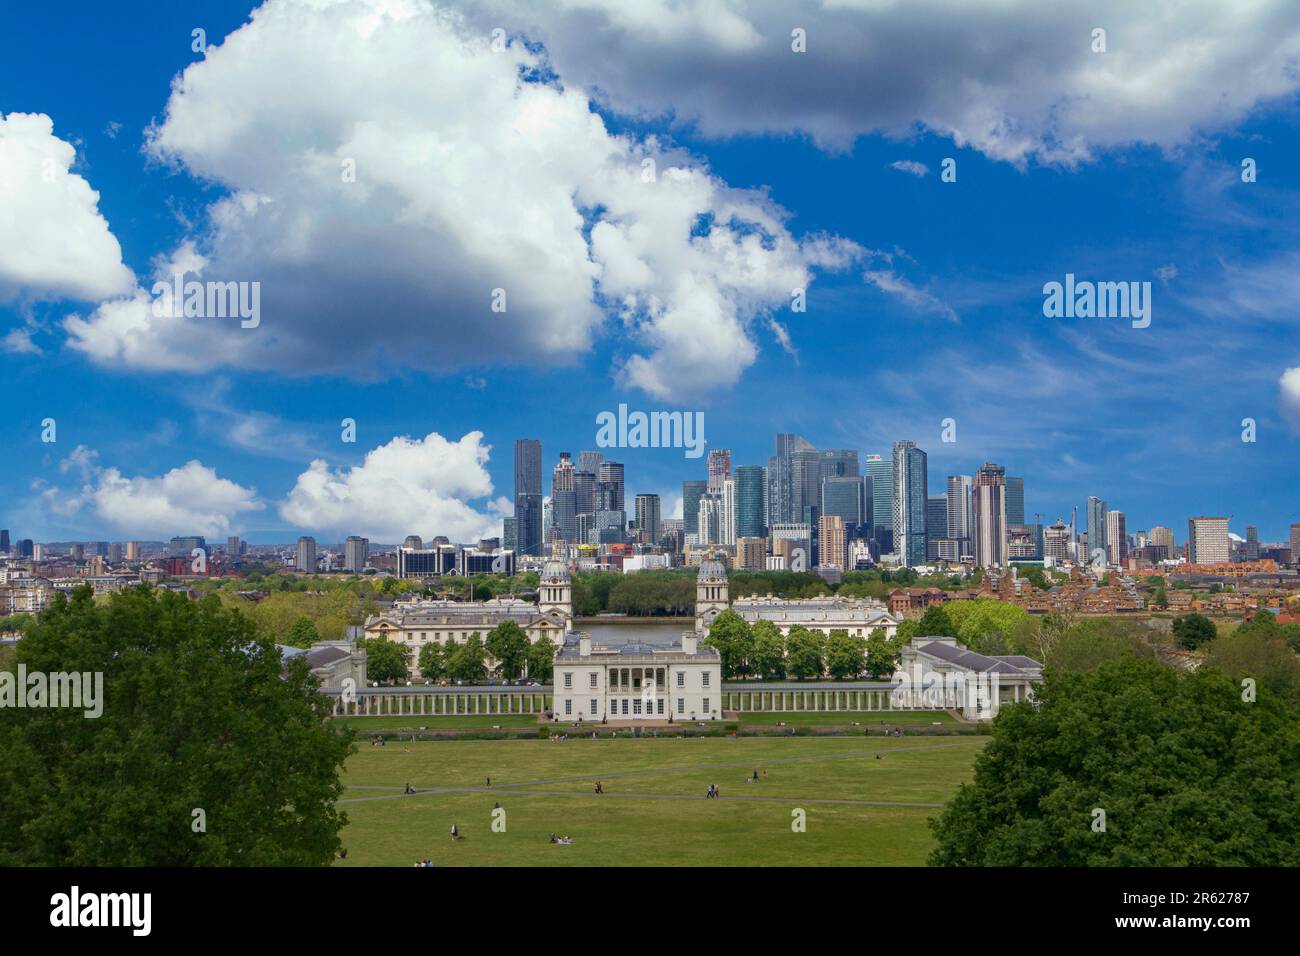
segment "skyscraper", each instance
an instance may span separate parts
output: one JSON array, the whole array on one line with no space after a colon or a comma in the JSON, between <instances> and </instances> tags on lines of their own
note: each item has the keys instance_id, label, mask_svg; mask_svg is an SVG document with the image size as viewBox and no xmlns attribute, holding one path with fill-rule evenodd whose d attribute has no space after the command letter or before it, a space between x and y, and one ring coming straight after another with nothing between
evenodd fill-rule
<instances>
[{"instance_id":1,"label":"skyscraper","mask_svg":"<svg viewBox=\"0 0 1300 956\"><path fill-rule=\"evenodd\" d=\"M559 461L553 470L551 499L552 505L552 518L554 525L558 530L560 539L566 542L576 541L577 533L576 521L577 507L577 496L575 479L576 471L569 452L561 452Z\"/></svg>"},{"instance_id":2,"label":"skyscraper","mask_svg":"<svg viewBox=\"0 0 1300 956\"><path fill-rule=\"evenodd\" d=\"M1104 561L1108 553L1106 531L1107 502L1095 496L1091 496L1087 499L1086 510L1087 553L1079 556L1081 562L1091 564L1099 560Z\"/></svg>"},{"instance_id":3,"label":"skyscraper","mask_svg":"<svg viewBox=\"0 0 1300 956\"><path fill-rule=\"evenodd\" d=\"M769 461L769 525L802 520L796 513L802 511L802 482L798 493L794 488L793 457L796 453L811 453L816 465L816 449L801 436L779 432L776 436L776 453Z\"/></svg>"},{"instance_id":4,"label":"skyscraper","mask_svg":"<svg viewBox=\"0 0 1300 956\"><path fill-rule=\"evenodd\" d=\"M1110 510L1106 516L1107 561L1111 564L1120 567L1125 567L1128 557L1128 541L1126 527L1126 516L1122 511Z\"/></svg>"},{"instance_id":5,"label":"skyscraper","mask_svg":"<svg viewBox=\"0 0 1300 956\"><path fill-rule=\"evenodd\" d=\"M845 569L847 560L847 543L845 525L839 515L827 515L823 514L819 520L818 566L830 566Z\"/></svg>"},{"instance_id":6,"label":"skyscraper","mask_svg":"<svg viewBox=\"0 0 1300 956\"><path fill-rule=\"evenodd\" d=\"M514 495L517 547L520 554L537 556L542 553L543 533L542 456L541 442L534 439L519 439L515 441L514 460Z\"/></svg>"},{"instance_id":7,"label":"skyscraper","mask_svg":"<svg viewBox=\"0 0 1300 956\"><path fill-rule=\"evenodd\" d=\"M946 519L947 537L957 542L959 556L963 557L973 555L974 520L973 503L973 481L971 476L956 475L947 477L947 506Z\"/></svg>"},{"instance_id":8,"label":"skyscraper","mask_svg":"<svg viewBox=\"0 0 1300 956\"><path fill-rule=\"evenodd\" d=\"M893 551L893 486L893 465L891 460L884 459L879 455L867 455L865 465L867 474L870 479L873 504L872 511L872 536L883 554Z\"/></svg>"},{"instance_id":9,"label":"skyscraper","mask_svg":"<svg viewBox=\"0 0 1300 956\"><path fill-rule=\"evenodd\" d=\"M939 542L947 538L947 494L927 496L927 560L934 560L940 557L940 547Z\"/></svg>"},{"instance_id":10,"label":"skyscraper","mask_svg":"<svg viewBox=\"0 0 1300 956\"><path fill-rule=\"evenodd\" d=\"M640 494L635 497L635 520L638 531L642 532L649 544L657 544L661 536L661 509L660 496L656 494Z\"/></svg>"},{"instance_id":11,"label":"skyscraper","mask_svg":"<svg viewBox=\"0 0 1300 956\"><path fill-rule=\"evenodd\" d=\"M1020 477L1006 477L1006 512L1008 525L1025 525L1025 519L1024 479Z\"/></svg>"},{"instance_id":12,"label":"skyscraper","mask_svg":"<svg viewBox=\"0 0 1300 956\"><path fill-rule=\"evenodd\" d=\"M587 472L594 476L599 474L599 465L604 461L604 453L596 451L580 451L578 456L577 469L580 472Z\"/></svg>"},{"instance_id":13,"label":"skyscraper","mask_svg":"<svg viewBox=\"0 0 1300 956\"><path fill-rule=\"evenodd\" d=\"M719 496L721 503L721 510L719 520L719 533L720 543L727 546L734 546L736 537L736 488L734 479L728 478L722 482L722 490Z\"/></svg>"},{"instance_id":14,"label":"skyscraper","mask_svg":"<svg viewBox=\"0 0 1300 956\"><path fill-rule=\"evenodd\" d=\"M606 460L601 463L598 470L597 497L597 510L626 511L624 492L624 463Z\"/></svg>"},{"instance_id":15,"label":"skyscraper","mask_svg":"<svg viewBox=\"0 0 1300 956\"><path fill-rule=\"evenodd\" d=\"M1258 530L1256 526L1251 525L1246 528L1246 542L1245 549L1247 561L1252 562L1258 561L1260 552Z\"/></svg>"},{"instance_id":16,"label":"skyscraper","mask_svg":"<svg viewBox=\"0 0 1300 956\"><path fill-rule=\"evenodd\" d=\"M860 477L859 457L856 450L822 450L818 452L819 458L819 479L824 479L830 477Z\"/></svg>"},{"instance_id":17,"label":"skyscraper","mask_svg":"<svg viewBox=\"0 0 1300 956\"><path fill-rule=\"evenodd\" d=\"M1005 566L1008 562L1008 534L1006 512L1006 486L1005 471L1002 467L987 461L976 473L973 480L973 506L974 532L973 551L976 564L985 568Z\"/></svg>"},{"instance_id":18,"label":"skyscraper","mask_svg":"<svg viewBox=\"0 0 1300 956\"><path fill-rule=\"evenodd\" d=\"M821 507L820 512L823 517L836 516L842 520L846 534L851 537L870 536L869 496L867 490L868 479L852 476L828 476L822 479Z\"/></svg>"},{"instance_id":19,"label":"skyscraper","mask_svg":"<svg viewBox=\"0 0 1300 956\"><path fill-rule=\"evenodd\" d=\"M922 565L926 562L927 543L926 536L927 502L927 455L911 441L896 441L893 446L893 475L894 479L893 524L895 550L904 566Z\"/></svg>"},{"instance_id":20,"label":"skyscraper","mask_svg":"<svg viewBox=\"0 0 1300 956\"><path fill-rule=\"evenodd\" d=\"M735 468L734 472L735 492L735 533L738 538L743 537L764 538L767 532L764 509L765 468L757 465L743 465Z\"/></svg>"},{"instance_id":21,"label":"skyscraper","mask_svg":"<svg viewBox=\"0 0 1300 956\"><path fill-rule=\"evenodd\" d=\"M1292 523L1290 526L1290 541L1292 560L1293 563L1300 563L1300 523Z\"/></svg>"},{"instance_id":22,"label":"skyscraper","mask_svg":"<svg viewBox=\"0 0 1300 956\"><path fill-rule=\"evenodd\" d=\"M310 536L303 536L298 539L297 544L296 567L300 570L310 573L316 571L317 551L315 539Z\"/></svg>"},{"instance_id":23,"label":"skyscraper","mask_svg":"<svg viewBox=\"0 0 1300 956\"><path fill-rule=\"evenodd\" d=\"M1187 561L1192 564L1210 564L1228 562L1230 551L1228 524L1228 517L1195 517L1188 520L1189 529L1187 547Z\"/></svg>"},{"instance_id":24,"label":"skyscraper","mask_svg":"<svg viewBox=\"0 0 1300 956\"><path fill-rule=\"evenodd\" d=\"M346 539L344 550L344 571L358 572L363 571L367 563L369 542L367 538L353 535Z\"/></svg>"},{"instance_id":25,"label":"skyscraper","mask_svg":"<svg viewBox=\"0 0 1300 956\"><path fill-rule=\"evenodd\" d=\"M574 472L575 514L592 514L596 509L596 496L597 476L595 472L588 472L580 468Z\"/></svg>"},{"instance_id":26,"label":"skyscraper","mask_svg":"<svg viewBox=\"0 0 1300 956\"><path fill-rule=\"evenodd\" d=\"M1149 542L1152 546L1163 547L1166 558L1172 558L1175 544L1172 530L1166 526L1156 525L1149 530L1148 535Z\"/></svg>"},{"instance_id":27,"label":"skyscraper","mask_svg":"<svg viewBox=\"0 0 1300 956\"><path fill-rule=\"evenodd\" d=\"M699 500L707 493L707 481L701 480L687 480L682 482L683 516L683 529L686 534L696 534L698 530Z\"/></svg>"},{"instance_id":28,"label":"skyscraper","mask_svg":"<svg viewBox=\"0 0 1300 956\"><path fill-rule=\"evenodd\" d=\"M1062 564L1069 561L1070 540L1069 528L1062 517L1057 522L1044 530L1044 559L1050 558L1057 564Z\"/></svg>"},{"instance_id":29,"label":"skyscraper","mask_svg":"<svg viewBox=\"0 0 1300 956\"><path fill-rule=\"evenodd\" d=\"M10 532L6 529L0 529L0 553L7 554L10 552Z\"/></svg>"},{"instance_id":30,"label":"skyscraper","mask_svg":"<svg viewBox=\"0 0 1300 956\"><path fill-rule=\"evenodd\" d=\"M714 449L709 452L707 459L707 487L710 494L722 494L722 483L731 475L730 454L729 449Z\"/></svg>"}]
</instances>

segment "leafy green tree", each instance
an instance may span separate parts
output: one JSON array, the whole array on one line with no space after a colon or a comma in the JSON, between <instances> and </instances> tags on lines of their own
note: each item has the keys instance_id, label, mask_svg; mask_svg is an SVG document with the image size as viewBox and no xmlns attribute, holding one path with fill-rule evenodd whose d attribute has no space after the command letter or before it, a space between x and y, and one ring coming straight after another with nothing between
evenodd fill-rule
<instances>
[{"instance_id":1,"label":"leafy green tree","mask_svg":"<svg viewBox=\"0 0 1300 956\"><path fill-rule=\"evenodd\" d=\"M973 600L950 601L943 606L956 630L955 635L964 646L971 647L980 639L988 640L994 632L1001 635L1004 640L1009 640L1029 616L1024 609L1004 601L990 598L980 598Z\"/></svg>"},{"instance_id":2,"label":"leafy green tree","mask_svg":"<svg viewBox=\"0 0 1300 956\"><path fill-rule=\"evenodd\" d=\"M976 760L974 782L962 785L941 816L931 823L937 842L929 863L948 866L1295 866L1300 860L1300 734L1294 714L1265 690L1254 703L1244 702L1238 685L1213 669L1185 672L1138 660L1107 662L1088 674L1049 671L1036 693L1038 709L1026 703L1004 707L994 722L992 739ZM1104 812L1105 832L1094 830L1098 808Z\"/></svg>"},{"instance_id":3,"label":"leafy green tree","mask_svg":"<svg viewBox=\"0 0 1300 956\"><path fill-rule=\"evenodd\" d=\"M476 634L472 634L468 639L448 648L447 667L448 676L455 680L469 682L482 681L486 674L487 650L481 638Z\"/></svg>"},{"instance_id":4,"label":"leafy green tree","mask_svg":"<svg viewBox=\"0 0 1300 956\"><path fill-rule=\"evenodd\" d=\"M325 720L330 708L302 657L285 659L247 618L223 607L215 594L199 601L147 588L123 590L97 603L87 586L68 596L58 594L17 647L18 660L32 672L78 672L102 675L101 716L89 720L80 708L0 708L0 865L100 867L151 866L309 866L330 864L341 845L339 833L347 820L335 803L342 794L339 771L352 746L352 732L340 733ZM206 832L194 832L195 808L204 810Z\"/></svg>"},{"instance_id":5,"label":"leafy green tree","mask_svg":"<svg viewBox=\"0 0 1300 956\"><path fill-rule=\"evenodd\" d=\"M521 627L513 621L503 621L489 632L486 643L486 650L498 663L501 676L507 680L513 680L521 676L526 668L529 645L528 637Z\"/></svg>"},{"instance_id":6,"label":"leafy green tree","mask_svg":"<svg viewBox=\"0 0 1300 956\"><path fill-rule=\"evenodd\" d=\"M905 641L889 641L883 628L874 628L866 640L865 668L869 676L876 679L890 677L894 672L899 659L901 647Z\"/></svg>"},{"instance_id":7,"label":"leafy green tree","mask_svg":"<svg viewBox=\"0 0 1300 956\"><path fill-rule=\"evenodd\" d=\"M292 626L287 642L292 646L302 648L308 648L321 639L316 626L310 618L304 616L297 619Z\"/></svg>"},{"instance_id":8,"label":"leafy green tree","mask_svg":"<svg viewBox=\"0 0 1300 956\"><path fill-rule=\"evenodd\" d=\"M555 644L547 636L543 636L530 646L527 653L527 662L528 676L533 680L543 683L552 679L554 658L556 650Z\"/></svg>"},{"instance_id":9,"label":"leafy green tree","mask_svg":"<svg viewBox=\"0 0 1300 956\"><path fill-rule=\"evenodd\" d=\"M1213 622L1206 617L1196 613L1191 613L1174 619L1172 628L1175 639L1185 648L1194 650L1201 646L1214 640L1217 635L1217 630Z\"/></svg>"},{"instance_id":10,"label":"leafy green tree","mask_svg":"<svg viewBox=\"0 0 1300 956\"><path fill-rule=\"evenodd\" d=\"M785 675L785 639L776 625L772 621L758 620L751 628L753 647L750 659L752 671L765 679L782 679Z\"/></svg>"},{"instance_id":11,"label":"leafy green tree","mask_svg":"<svg viewBox=\"0 0 1300 956\"><path fill-rule=\"evenodd\" d=\"M1140 634L1140 626L1132 622L1108 619L1082 621L1067 628L1052 648L1044 663L1049 667L1071 672L1086 672L1094 670L1107 662L1129 659L1155 660L1154 647Z\"/></svg>"},{"instance_id":12,"label":"leafy green tree","mask_svg":"<svg viewBox=\"0 0 1300 956\"><path fill-rule=\"evenodd\" d=\"M1209 645L1207 665L1216 668L1239 683L1246 678L1253 678L1258 685L1285 701L1295 712L1300 712L1300 655L1293 650L1283 635L1282 628L1274 622L1272 627L1244 625L1231 633L1217 639Z\"/></svg>"},{"instance_id":13,"label":"leafy green tree","mask_svg":"<svg viewBox=\"0 0 1300 956\"><path fill-rule=\"evenodd\" d=\"M825 642L822 634L817 631L811 631L800 625L791 626L786 639L786 668L791 675L801 680L820 678L824 671Z\"/></svg>"},{"instance_id":14,"label":"leafy green tree","mask_svg":"<svg viewBox=\"0 0 1300 956\"><path fill-rule=\"evenodd\" d=\"M729 609L719 613L710 626L708 635L703 643L719 650L723 679L729 680L745 676L751 672L751 659L754 649L754 640L750 625L736 612Z\"/></svg>"},{"instance_id":15,"label":"leafy green tree","mask_svg":"<svg viewBox=\"0 0 1300 956\"><path fill-rule=\"evenodd\" d=\"M421 676L429 680L439 680L446 675L446 656L443 645L436 641L424 644L420 649L417 661L417 666Z\"/></svg>"},{"instance_id":16,"label":"leafy green tree","mask_svg":"<svg viewBox=\"0 0 1300 956\"><path fill-rule=\"evenodd\" d=\"M357 642L367 652L367 679L383 683L389 681L406 681L409 676L409 670L406 647L383 638L363 639Z\"/></svg>"},{"instance_id":17,"label":"leafy green tree","mask_svg":"<svg viewBox=\"0 0 1300 956\"><path fill-rule=\"evenodd\" d=\"M932 604L925 610L918 623L916 636L957 636L955 628L952 621L942 605Z\"/></svg>"},{"instance_id":18,"label":"leafy green tree","mask_svg":"<svg viewBox=\"0 0 1300 956\"><path fill-rule=\"evenodd\" d=\"M836 629L831 631L826 640L826 667L830 675L837 679L845 679L855 677L861 674L865 667L865 643L863 639L849 634L846 630Z\"/></svg>"}]
</instances>

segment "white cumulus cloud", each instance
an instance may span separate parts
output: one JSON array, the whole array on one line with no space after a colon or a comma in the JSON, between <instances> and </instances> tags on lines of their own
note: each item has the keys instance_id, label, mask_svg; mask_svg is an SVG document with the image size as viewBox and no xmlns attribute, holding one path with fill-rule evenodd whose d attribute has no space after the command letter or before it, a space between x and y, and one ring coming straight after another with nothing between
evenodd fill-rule
<instances>
[{"instance_id":1,"label":"white cumulus cloud","mask_svg":"<svg viewBox=\"0 0 1300 956\"><path fill-rule=\"evenodd\" d=\"M298 527L349 534L361 534L380 541L398 541L412 533L428 538L441 534L461 543L500 534L502 515L511 513L507 499L487 500L481 511L470 502L489 499L494 489L485 467L491 447L482 443L483 433L474 431L453 442L433 431L421 440L400 436L368 452L360 466L333 468L323 459L314 459L279 507L281 518Z\"/></svg>"}]
</instances>

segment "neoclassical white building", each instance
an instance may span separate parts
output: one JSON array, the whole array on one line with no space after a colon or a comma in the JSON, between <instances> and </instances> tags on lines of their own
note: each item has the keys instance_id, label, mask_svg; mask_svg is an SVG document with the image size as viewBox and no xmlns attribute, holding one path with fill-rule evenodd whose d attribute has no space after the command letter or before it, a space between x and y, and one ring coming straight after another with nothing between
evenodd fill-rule
<instances>
[{"instance_id":1,"label":"neoclassical white building","mask_svg":"<svg viewBox=\"0 0 1300 956\"><path fill-rule=\"evenodd\" d=\"M631 643L614 646L593 645L590 636L582 632L558 651L554 661L553 686L553 714L555 721L689 721L721 719L722 711L721 659L716 648L701 646L695 632L685 632L680 641L670 645Z\"/></svg>"},{"instance_id":2,"label":"neoclassical white building","mask_svg":"<svg viewBox=\"0 0 1300 956\"><path fill-rule=\"evenodd\" d=\"M537 604L519 598L499 597L477 602L419 599L394 603L393 608L368 618L363 628L366 639L384 638L404 646L408 652L408 667L415 674L420 648L432 642L440 644L461 643L476 635L483 641L498 624L511 620L522 629L532 644L546 636L558 647L563 645L572 627L572 582L565 563L558 561L548 561L543 570L539 584L539 599Z\"/></svg>"},{"instance_id":3,"label":"neoclassical white building","mask_svg":"<svg viewBox=\"0 0 1300 956\"><path fill-rule=\"evenodd\" d=\"M951 636L916 637L902 649L899 663L893 678L892 702L895 707L957 709L969 720L991 720L1003 705L1033 699L1033 687L1042 679L1042 663L1022 655L987 656L968 650Z\"/></svg>"},{"instance_id":4,"label":"neoclassical white building","mask_svg":"<svg viewBox=\"0 0 1300 956\"><path fill-rule=\"evenodd\" d=\"M720 561L710 558L701 563L697 579L696 616L696 633L706 634L714 619L724 610L732 609L751 625L760 620L771 621L785 636L796 625L828 635L834 630L845 630L852 636L866 638L879 628L888 639L895 636L900 619L891 614L883 603L873 599L833 596L799 599L754 596L730 600L726 569Z\"/></svg>"}]
</instances>

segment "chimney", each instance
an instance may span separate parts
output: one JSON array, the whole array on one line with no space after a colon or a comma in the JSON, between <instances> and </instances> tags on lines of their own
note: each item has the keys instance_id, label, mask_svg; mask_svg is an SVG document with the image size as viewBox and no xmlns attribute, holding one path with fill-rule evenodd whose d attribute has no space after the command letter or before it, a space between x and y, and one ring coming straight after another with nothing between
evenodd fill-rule
<instances>
[{"instance_id":1,"label":"chimney","mask_svg":"<svg viewBox=\"0 0 1300 956\"><path fill-rule=\"evenodd\" d=\"M579 652L581 657L587 657L591 656L591 651L592 645L590 635L586 632L581 632L579 636Z\"/></svg>"},{"instance_id":2,"label":"chimney","mask_svg":"<svg viewBox=\"0 0 1300 956\"><path fill-rule=\"evenodd\" d=\"M683 654L694 655L697 653L697 637L695 633L691 632L684 632L681 641Z\"/></svg>"}]
</instances>

